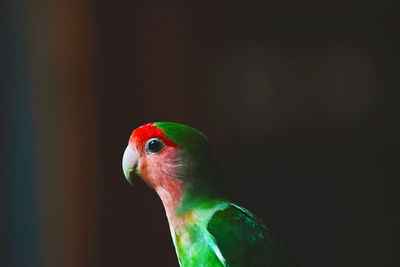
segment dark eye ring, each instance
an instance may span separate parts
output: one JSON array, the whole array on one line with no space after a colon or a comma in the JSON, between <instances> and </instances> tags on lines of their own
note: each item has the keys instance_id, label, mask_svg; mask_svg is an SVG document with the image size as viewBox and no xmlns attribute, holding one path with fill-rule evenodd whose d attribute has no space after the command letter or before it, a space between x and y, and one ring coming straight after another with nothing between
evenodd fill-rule
<instances>
[{"instance_id":1,"label":"dark eye ring","mask_svg":"<svg viewBox=\"0 0 400 267\"><path fill-rule=\"evenodd\" d=\"M164 148L164 144L163 143L160 139L156 138L152 138L148 140L145 145L145 148L148 153L154 154L159 152Z\"/></svg>"}]
</instances>

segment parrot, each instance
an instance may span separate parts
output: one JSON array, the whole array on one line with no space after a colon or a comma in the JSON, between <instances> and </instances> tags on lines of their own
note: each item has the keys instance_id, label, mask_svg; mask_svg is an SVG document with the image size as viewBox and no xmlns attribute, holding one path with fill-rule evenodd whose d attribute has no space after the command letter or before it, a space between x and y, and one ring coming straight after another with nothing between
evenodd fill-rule
<instances>
[{"instance_id":1,"label":"parrot","mask_svg":"<svg viewBox=\"0 0 400 267\"><path fill-rule=\"evenodd\" d=\"M135 129L130 136L128 144L123 154L122 165L125 178L132 186L134 178L139 176L157 193L163 204L166 214L172 239L180 266L186 267L191 266L256 266L279 267L295 266L287 250L261 220L246 209L230 201L225 179L212 151L207 138L204 134L193 128L182 124L171 122L154 122L146 124Z\"/></svg>"}]
</instances>

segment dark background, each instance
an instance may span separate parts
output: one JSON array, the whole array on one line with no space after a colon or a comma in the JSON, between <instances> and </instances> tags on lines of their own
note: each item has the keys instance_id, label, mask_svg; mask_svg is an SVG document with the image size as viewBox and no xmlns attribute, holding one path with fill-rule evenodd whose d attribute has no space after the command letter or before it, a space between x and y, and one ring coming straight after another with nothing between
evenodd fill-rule
<instances>
[{"instance_id":1,"label":"dark background","mask_svg":"<svg viewBox=\"0 0 400 267\"><path fill-rule=\"evenodd\" d=\"M40 0L36 6L25 2L23 7L10 3L6 7L6 41L2 51L6 58L2 67L5 71L2 115L5 135L2 151L6 164L2 189L2 243L2 266L178 266L162 204L157 195L139 179L132 188L124 179L121 168L121 158L132 130L145 123L155 121L175 121L195 127L207 135L237 202L255 213L281 239L301 266L397 266L399 243L395 231L398 226L398 187L399 109L397 105L398 73L398 9L393 2L315 1L297 1L195 3L189 2L159 3L127 1L88 1L72 2L59 0L52 3ZM16 162L36 162L23 174ZM16 155L14 147L7 143L27 141ZM21 177L33 185L26 189Z\"/></svg>"}]
</instances>

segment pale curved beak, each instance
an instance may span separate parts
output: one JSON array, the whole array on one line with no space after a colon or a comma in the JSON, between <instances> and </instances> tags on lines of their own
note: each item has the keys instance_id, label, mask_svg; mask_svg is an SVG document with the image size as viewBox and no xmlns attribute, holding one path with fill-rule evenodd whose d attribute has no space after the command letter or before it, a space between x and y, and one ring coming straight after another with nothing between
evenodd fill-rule
<instances>
[{"instance_id":1,"label":"pale curved beak","mask_svg":"<svg viewBox=\"0 0 400 267\"><path fill-rule=\"evenodd\" d=\"M123 155L122 164L123 171L126 179L132 186L133 184L133 177L136 171L136 169L138 162L138 155L136 151L128 144Z\"/></svg>"}]
</instances>

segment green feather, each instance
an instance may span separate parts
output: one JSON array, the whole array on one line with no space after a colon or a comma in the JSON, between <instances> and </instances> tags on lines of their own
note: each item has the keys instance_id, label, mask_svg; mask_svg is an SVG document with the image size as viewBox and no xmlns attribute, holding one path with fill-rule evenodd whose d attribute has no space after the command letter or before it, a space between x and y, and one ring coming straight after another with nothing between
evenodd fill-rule
<instances>
[{"instance_id":1,"label":"green feather","mask_svg":"<svg viewBox=\"0 0 400 267\"><path fill-rule=\"evenodd\" d=\"M174 242L181 266L256 266L279 267L289 267L294 266L286 250L266 227L253 215L247 210L229 202L217 201L208 201L192 210L197 217L195 221L186 223L181 231L175 230Z\"/></svg>"},{"instance_id":2,"label":"green feather","mask_svg":"<svg viewBox=\"0 0 400 267\"><path fill-rule=\"evenodd\" d=\"M225 209L215 213L208 225L207 229L211 235L213 235L221 252L224 256L228 266L258 266L279 267L294 266L286 250L269 230L253 215L245 209L232 204Z\"/></svg>"},{"instance_id":3,"label":"green feather","mask_svg":"<svg viewBox=\"0 0 400 267\"><path fill-rule=\"evenodd\" d=\"M175 235L174 242L177 252L179 261L182 266L226 266L224 259L220 252L215 239L209 232L207 228L209 221L216 211L226 208L227 204L226 202L211 201L199 206L195 209L191 210L196 214L196 218L194 222L188 222L182 227L184 227L183 231L179 231L179 229L175 229Z\"/></svg>"}]
</instances>

